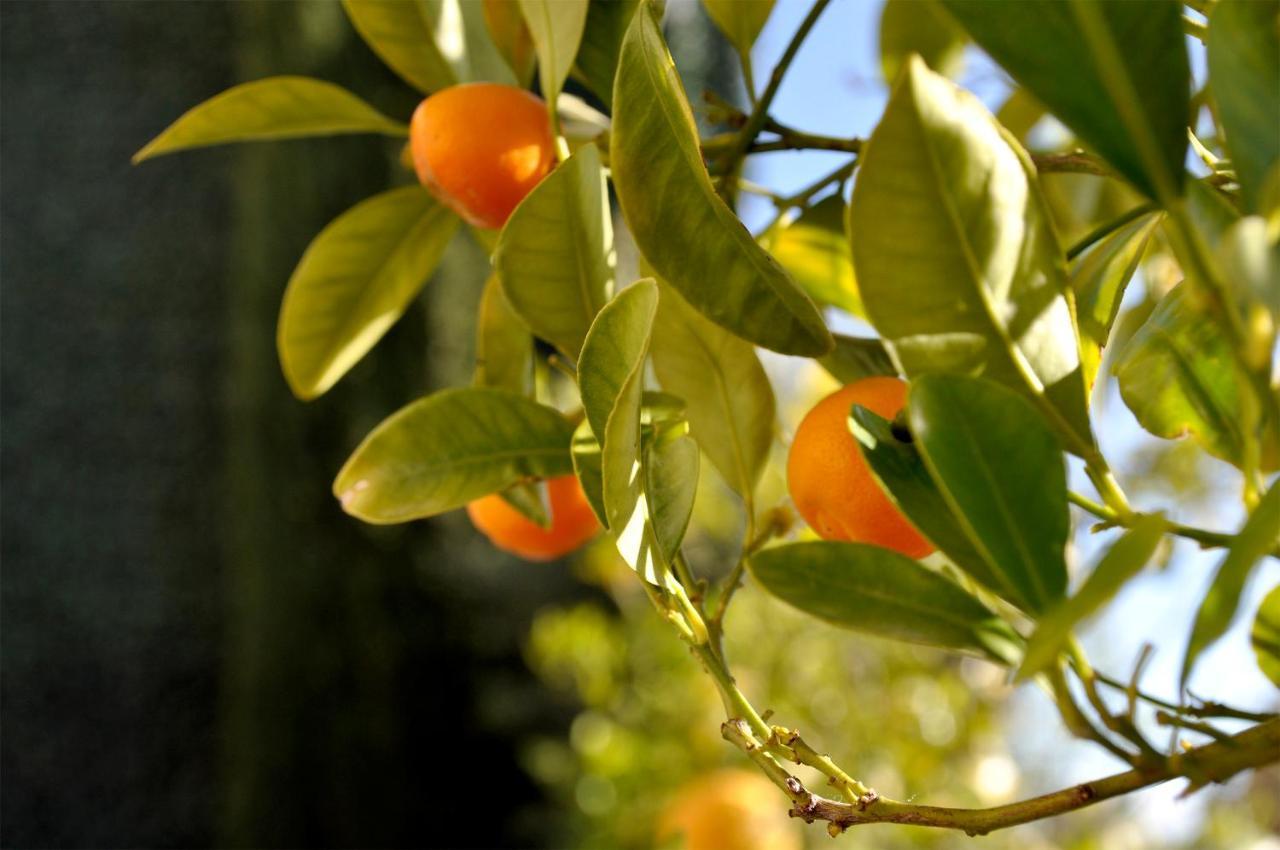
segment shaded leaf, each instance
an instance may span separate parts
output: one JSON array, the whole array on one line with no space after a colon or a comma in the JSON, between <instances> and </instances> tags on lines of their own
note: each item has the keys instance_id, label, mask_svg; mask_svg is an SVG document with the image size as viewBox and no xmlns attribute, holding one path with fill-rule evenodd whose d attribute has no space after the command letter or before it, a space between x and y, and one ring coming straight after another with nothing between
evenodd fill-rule
<instances>
[{"instance_id":1,"label":"shaded leaf","mask_svg":"<svg viewBox=\"0 0 1280 850\"><path fill-rule=\"evenodd\" d=\"M620 291L598 314L583 346L578 369L578 382L587 419L595 435L606 434L608 421L630 378L640 371L649 346L649 336L658 305L658 287L652 279L643 279ZM634 405L637 412L637 431L642 389L637 382Z\"/></svg>"},{"instance_id":2,"label":"shaded leaf","mask_svg":"<svg viewBox=\"0 0 1280 850\"><path fill-rule=\"evenodd\" d=\"M573 471L569 450L573 427L558 411L518 395L492 388L445 389L408 405L384 421L368 435L339 472L332 489L345 511L371 524L389 524L427 517L465 506L468 502L525 480L563 475Z\"/></svg>"},{"instance_id":3,"label":"shaded leaf","mask_svg":"<svg viewBox=\"0 0 1280 850\"><path fill-rule=\"evenodd\" d=\"M644 452L644 484L645 508L664 562L670 564L678 551L692 515L697 488L700 458L699 448L695 440L681 430L665 434L653 434L647 442Z\"/></svg>"},{"instance_id":4,"label":"shaded leaf","mask_svg":"<svg viewBox=\"0 0 1280 850\"><path fill-rule=\"evenodd\" d=\"M571 68L582 38L588 11L588 0L518 0L521 11L531 34L537 55L540 86L543 98L549 103L555 103Z\"/></svg>"},{"instance_id":5,"label":"shaded leaf","mask_svg":"<svg viewBox=\"0 0 1280 850\"><path fill-rule=\"evenodd\" d=\"M684 92L652 12L646 8L634 16L623 43L615 84L610 164L619 202L639 250L652 267L692 305L708 318L747 340L783 353L817 356L831 347L831 338L816 307L771 256L767 254L715 192L702 161L697 132Z\"/></svg>"},{"instance_id":6,"label":"shaded leaf","mask_svg":"<svg viewBox=\"0 0 1280 850\"><path fill-rule=\"evenodd\" d=\"M342 87L320 80L297 76L278 76L246 83L224 91L189 110L133 156L133 163L182 150L226 143L358 133L374 133L393 136L407 136L409 127L385 116Z\"/></svg>"},{"instance_id":7,"label":"shaded leaf","mask_svg":"<svg viewBox=\"0 0 1280 850\"><path fill-rule=\"evenodd\" d=\"M964 32L934 0L887 0L881 13L879 33L879 46L881 69L885 81L892 84L909 55L918 54L931 69L949 78L958 78L964 66L963 55L967 39Z\"/></svg>"},{"instance_id":8,"label":"shaded leaf","mask_svg":"<svg viewBox=\"0 0 1280 850\"><path fill-rule=\"evenodd\" d=\"M589 7L583 35L576 60L576 67L587 86L607 107L611 107L615 75L622 41L632 18L639 5L639 0L591 0Z\"/></svg>"},{"instance_id":9,"label":"shaded leaf","mask_svg":"<svg viewBox=\"0 0 1280 850\"><path fill-rule=\"evenodd\" d=\"M1280 688L1280 586L1276 586L1265 596L1258 610L1251 632L1251 642L1259 668L1273 684Z\"/></svg>"},{"instance_id":10,"label":"shaded leaf","mask_svg":"<svg viewBox=\"0 0 1280 850\"><path fill-rule=\"evenodd\" d=\"M762 236L761 242L809 296L818 304L834 306L858 317L865 316L858 292L845 229L845 203L838 194L828 197L803 212L799 217Z\"/></svg>"},{"instance_id":11,"label":"shaded leaf","mask_svg":"<svg viewBox=\"0 0 1280 850\"><path fill-rule=\"evenodd\" d=\"M604 505L603 496L602 462L600 445L591 429L590 420L583 419L575 431L571 448L574 469L582 486L588 502L602 527L607 527L607 518Z\"/></svg>"},{"instance_id":12,"label":"shaded leaf","mask_svg":"<svg viewBox=\"0 0 1280 850\"><path fill-rule=\"evenodd\" d=\"M279 358L290 388L298 398L311 399L324 393L368 352L404 312L433 272L455 231L459 220L418 185L384 192L353 207L324 228L310 244L288 282L280 314L277 338Z\"/></svg>"},{"instance_id":13,"label":"shaded leaf","mask_svg":"<svg viewBox=\"0 0 1280 850\"><path fill-rule=\"evenodd\" d=\"M1016 88L1001 105L996 114L997 121L1008 130L1011 135L1020 142L1024 143L1031 130L1046 116L1046 110L1038 101L1023 88Z\"/></svg>"},{"instance_id":14,"label":"shaded leaf","mask_svg":"<svg viewBox=\"0 0 1280 850\"><path fill-rule=\"evenodd\" d=\"M909 416L915 443L937 485L963 529L1006 588L1004 595L1031 613L1041 613L1064 595L1068 581L1063 549L1069 534L1065 464L1060 445L1033 408L1020 396L991 381L960 376L928 375L913 380L908 398Z\"/></svg>"},{"instance_id":15,"label":"shaded leaf","mask_svg":"<svg viewBox=\"0 0 1280 850\"><path fill-rule=\"evenodd\" d=\"M772 12L775 0L702 0L702 4L711 19L735 48L740 55L748 54Z\"/></svg>"},{"instance_id":16,"label":"shaded leaf","mask_svg":"<svg viewBox=\"0 0 1280 850\"><path fill-rule=\"evenodd\" d=\"M1210 81L1228 152L1239 179L1246 210L1250 212L1262 211L1261 199L1267 178L1280 161L1280 76L1280 3L1275 0L1222 0L1213 6L1210 14L1207 53Z\"/></svg>"},{"instance_id":17,"label":"shaded leaf","mask_svg":"<svg viewBox=\"0 0 1280 850\"><path fill-rule=\"evenodd\" d=\"M864 544L817 541L774 546L750 556L750 571L767 591L800 610L836 625L892 639L981 654L1000 663L1016 663L1020 640L1010 627L977 599L946 578L889 549Z\"/></svg>"},{"instance_id":18,"label":"shaded leaf","mask_svg":"<svg viewBox=\"0 0 1280 850\"><path fill-rule=\"evenodd\" d=\"M523 88L528 87L532 81L536 63L536 56L532 38L518 3L507 0L483 0L482 7L485 22L495 47L511 69L519 86Z\"/></svg>"},{"instance_id":19,"label":"shaded leaf","mask_svg":"<svg viewBox=\"0 0 1280 850\"><path fill-rule=\"evenodd\" d=\"M1168 201L1183 192L1191 77L1181 21L1181 5L1173 0L1152 0L1136 3L1097 0L941 0L970 36L1021 84L1140 190L1156 200Z\"/></svg>"},{"instance_id":20,"label":"shaded leaf","mask_svg":"<svg viewBox=\"0 0 1280 850\"><path fill-rule=\"evenodd\" d=\"M748 500L767 460L773 434L776 411L773 390L753 347L702 317L669 287L661 287L657 324L661 329L652 342L654 369L663 387L685 400L692 434L731 488Z\"/></svg>"},{"instance_id":21,"label":"shaded leaf","mask_svg":"<svg viewBox=\"0 0 1280 850\"><path fill-rule=\"evenodd\" d=\"M1052 663L1074 628L1099 610L1132 578L1141 570L1154 554L1167 529L1164 517L1158 514L1142 516L1103 556L1084 584L1076 593L1053 608L1041 619L1028 643L1023 661L1017 675L1020 680L1035 675Z\"/></svg>"},{"instance_id":22,"label":"shaded leaf","mask_svg":"<svg viewBox=\"0 0 1280 850\"><path fill-rule=\"evenodd\" d=\"M614 279L614 247L605 180L595 145L586 145L550 173L515 209L502 231L492 259L510 305L535 335L552 343L573 360L577 358L591 323L610 295Z\"/></svg>"},{"instance_id":23,"label":"shaded leaf","mask_svg":"<svg viewBox=\"0 0 1280 850\"><path fill-rule=\"evenodd\" d=\"M1183 691L1199 657L1227 631L1236 616L1242 591L1255 564L1280 543L1280 481L1273 484L1254 509L1242 529L1233 539L1213 578L1210 588L1200 605L1192 629L1181 671L1179 692Z\"/></svg>"},{"instance_id":24,"label":"shaded leaf","mask_svg":"<svg viewBox=\"0 0 1280 850\"><path fill-rule=\"evenodd\" d=\"M548 491L545 481L537 482L520 482L504 490L499 494L502 500L523 516L543 529L550 529L552 522Z\"/></svg>"},{"instance_id":25,"label":"shaded leaf","mask_svg":"<svg viewBox=\"0 0 1280 850\"><path fill-rule=\"evenodd\" d=\"M1086 411L1086 393L1073 317L1068 305L1065 263L1029 159L975 98L913 59L895 89L881 122L864 149L852 200L850 228L858 284L867 313L908 376L939 372L982 375L1013 388L1038 405L1075 453L1088 452L1093 443Z\"/></svg>"},{"instance_id":26,"label":"shaded leaf","mask_svg":"<svg viewBox=\"0 0 1280 850\"><path fill-rule=\"evenodd\" d=\"M526 326L511 308L502 292L501 285L496 276L491 275L485 285L479 305L477 320L477 362L474 380L475 385L503 389L523 395L530 395L532 390L534 341Z\"/></svg>"},{"instance_id":27,"label":"shaded leaf","mask_svg":"<svg viewBox=\"0 0 1280 850\"><path fill-rule=\"evenodd\" d=\"M832 351L818 360L825 370L843 384L847 384L865 377L884 376L898 376L898 371L882 341L878 339L855 337L833 334L835 345Z\"/></svg>"}]
</instances>

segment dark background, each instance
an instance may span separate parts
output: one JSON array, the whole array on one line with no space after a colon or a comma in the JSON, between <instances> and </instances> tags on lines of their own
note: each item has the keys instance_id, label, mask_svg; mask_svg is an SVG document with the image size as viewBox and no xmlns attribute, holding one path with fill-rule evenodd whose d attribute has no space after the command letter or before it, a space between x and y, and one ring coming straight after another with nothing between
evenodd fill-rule
<instances>
[{"instance_id":1,"label":"dark background","mask_svg":"<svg viewBox=\"0 0 1280 850\"><path fill-rule=\"evenodd\" d=\"M391 141L360 137L208 149L131 166L129 156L186 109L238 81L295 72L340 82L391 115L408 116L417 98L359 43L337 3L7 2L0 3L0 245L2 545L0 675L0 843L7 847L279 846L554 846L562 823L518 766L518 742L532 732L562 734L573 707L555 704L525 669L519 645L535 609L582 594L563 566L528 565L493 555L457 515L397 529L370 530L344 516L329 491L330 478L365 431L402 404L436 387L470 380L471 319L484 273L483 255L467 240L456 242L425 296L364 363L323 399L307 405L292 399L275 363L275 320L284 284L307 242L329 220L364 197L407 179Z\"/></svg>"}]
</instances>

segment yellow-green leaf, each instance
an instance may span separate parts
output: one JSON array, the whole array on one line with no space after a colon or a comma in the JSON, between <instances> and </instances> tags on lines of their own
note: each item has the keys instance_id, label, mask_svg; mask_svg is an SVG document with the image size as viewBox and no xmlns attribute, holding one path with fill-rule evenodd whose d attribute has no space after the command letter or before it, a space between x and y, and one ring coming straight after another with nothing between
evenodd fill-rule
<instances>
[{"instance_id":1,"label":"yellow-green leaf","mask_svg":"<svg viewBox=\"0 0 1280 850\"><path fill-rule=\"evenodd\" d=\"M852 337L839 334L834 335L835 346L832 352L817 360L825 370L844 385L866 377L881 376L898 376L898 371L882 341L874 338Z\"/></svg>"},{"instance_id":2,"label":"yellow-green leaf","mask_svg":"<svg viewBox=\"0 0 1280 850\"><path fill-rule=\"evenodd\" d=\"M373 133L394 136L408 136L408 127L385 116L342 87L321 80L296 76L278 76L246 83L232 88L192 108L134 155L133 163L176 151L225 143L359 133Z\"/></svg>"},{"instance_id":3,"label":"yellow-green leaf","mask_svg":"<svg viewBox=\"0 0 1280 850\"><path fill-rule=\"evenodd\" d=\"M457 226L457 218L419 186L390 190L356 205L324 228L308 247L288 283L281 310L277 338L279 356L286 379L295 395L305 400L321 395L359 361L400 317L434 270Z\"/></svg>"},{"instance_id":4,"label":"yellow-green leaf","mask_svg":"<svg viewBox=\"0 0 1280 850\"><path fill-rule=\"evenodd\" d=\"M712 20L741 55L748 54L773 10L774 0L702 0L703 6Z\"/></svg>"},{"instance_id":5,"label":"yellow-green leaf","mask_svg":"<svg viewBox=\"0 0 1280 850\"><path fill-rule=\"evenodd\" d=\"M892 84L906 60L912 54L918 54L931 69L953 80L960 75L964 65L963 59L964 49L967 40L964 32L934 0L887 0L881 13L879 36L879 48L882 73L886 82Z\"/></svg>"},{"instance_id":6,"label":"yellow-green leaf","mask_svg":"<svg viewBox=\"0 0 1280 850\"><path fill-rule=\"evenodd\" d=\"M555 103L571 68L582 38L588 11L588 0L518 0L521 10L532 36L538 59L538 72L542 95L548 103Z\"/></svg>"},{"instance_id":7,"label":"yellow-green leaf","mask_svg":"<svg viewBox=\"0 0 1280 850\"><path fill-rule=\"evenodd\" d=\"M518 3L511 0L482 0L482 7L485 21L495 46L513 72L520 87L528 87L532 80L536 62L536 57L532 38Z\"/></svg>"},{"instance_id":8,"label":"yellow-green leaf","mask_svg":"<svg viewBox=\"0 0 1280 850\"><path fill-rule=\"evenodd\" d=\"M1251 632L1251 643L1260 669L1274 685L1280 688L1280 586L1276 586L1265 596L1257 612Z\"/></svg>"},{"instance_id":9,"label":"yellow-green leaf","mask_svg":"<svg viewBox=\"0 0 1280 850\"><path fill-rule=\"evenodd\" d=\"M845 232L846 206L842 197L837 194L828 197L806 210L793 220L762 236L761 242L817 304L837 307L855 316L865 318L855 279L848 239Z\"/></svg>"},{"instance_id":10,"label":"yellow-green leaf","mask_svg":"<svg viewBox=\"0 0 1280 850\"><path fill-rule=\"evenodd\" d=\"M495 275L491 275L485 285L478 308L475 385L502 389L528 396L532 390L534 342L529 330L511 308L502 292L501 285Z\"/></svg>"},{"instance_id":11,"label":"yellow-green leaf","mask_svg":"<svg viewBox=\"0 0 1280 850\"><path fill-rule=\"evenodd\" d=\"M646 8L635 14L623 43L614 89L614 115L610 164L619 202L639 250L652 267L692 305L711 320L747 340L779 352L811 356L825 354L832 346L831 338L816 307L775 260L755 242L748 231L715 192L701 158L697 132L684 92L652 12Z\"/></svg>"},{"instance_id":12,"label":"yellow-green leaf","mask_svg":"<svg viewBox=\"0 0 1280 850\"><path fill-rule=\"evenodd\" d=\"M640 0L591 0L582 39L575 62L577 70L587 86L607 107L611 108L615 75L621 43L634 13L640 4Z\"/></svg>"}]
</instances>

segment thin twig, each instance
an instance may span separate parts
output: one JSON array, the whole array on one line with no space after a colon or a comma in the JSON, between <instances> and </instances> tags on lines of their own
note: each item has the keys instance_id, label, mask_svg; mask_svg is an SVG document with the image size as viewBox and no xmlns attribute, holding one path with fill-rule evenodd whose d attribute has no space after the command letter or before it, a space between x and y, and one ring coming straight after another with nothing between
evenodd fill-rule
<instances>
[{"instance_id":1,"label":"thin twig","mask_svg":"<svg viewBox=\"0 0 1280 850\"><path fill-rule=\"evenodd\" d=\"M1096 227L1071 246L1066 253L1066 259L1070 262L1094 244L1114 232L1140 217L1157 210L1158 206L1152 203L1147 203L1136 206L1125 213Z\"/></svg>"}]
</instances>

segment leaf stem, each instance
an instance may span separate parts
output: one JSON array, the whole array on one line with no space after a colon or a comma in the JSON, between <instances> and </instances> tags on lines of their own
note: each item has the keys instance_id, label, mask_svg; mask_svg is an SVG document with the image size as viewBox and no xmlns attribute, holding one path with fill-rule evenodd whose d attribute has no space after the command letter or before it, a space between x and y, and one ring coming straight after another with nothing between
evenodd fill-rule
<instances>
[{"instance_id":1,"label":"leaf stem","mask_svg":"<svg viewBox=\"0 0 1280 850\"><path fill-rule=\"evenodd\" d=\"M1122 518L1117 512L1078 493L1069 490L1068 501L1103 521L1108 526L1132 527L1144 514L1132 513L1126 518ZM1234 538L1231 534L1212 531L1179 523L1166 521L1167 532L1197 542L1204 548L1227 548ZM1280 558L1280 544L1267 552L1273 557Z\"/></svg>"},{"instance_id":2,"label":"leaf stem","mask_svg":"<svg viewBox=\"0 0 1280 850\"><path fill-rule=\"evenodd\" d=\"M1072 245L1066 252L1066 259L1070 262L1100 240L1142 216L1160 209L1155 203L1146 203L1134 207L1125 213L1096 227Z\"/></svg>"}]
</instances>

